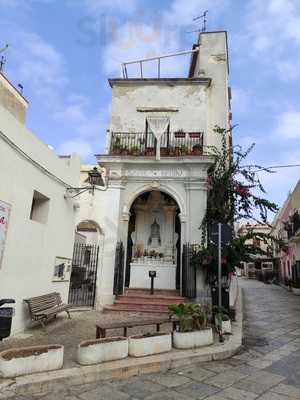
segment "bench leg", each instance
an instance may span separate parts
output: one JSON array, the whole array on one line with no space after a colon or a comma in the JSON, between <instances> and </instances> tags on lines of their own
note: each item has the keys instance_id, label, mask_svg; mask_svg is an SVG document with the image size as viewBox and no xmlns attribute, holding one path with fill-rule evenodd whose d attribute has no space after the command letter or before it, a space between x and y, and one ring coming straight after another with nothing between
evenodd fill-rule
<instances>
[{"instance_id":1,"label":"bench leg","mask_svg":"<svg viewBox=\"0 0 300 400\"><path fill-rule=\"evenodd\" d=\"M40 321L43 328L45 328L45 319L41 319Z\"/></svg>"},{"instance_id":2,"label":"bench leg","mask_svg":"<svg viewBox=\"0 0 300 400\"><path fill-rule=\"evenodd\" d=\"M70 312L66 310L67 314L68 314L68 318L71 319Z\"/></svg>"},{"instance_id":3,"label":"bench leg","mask_svg":"<svg viewBox=\"0 0 300 400\"><path fill-rule=\"evenodd\" d=\"M127 337L127 327L124 327L124 336Z\"/></svg>"},{"instance_id":4,"label":"bench leg","mask_svg":"<svg viewBox=\"0 0 300 400\"><path fill-rule=\"evenodd\" d=\"M160 323L156 324L156 331L159 332L160 332L160 324L158 324Z\"/></svg>"}]
</instances>

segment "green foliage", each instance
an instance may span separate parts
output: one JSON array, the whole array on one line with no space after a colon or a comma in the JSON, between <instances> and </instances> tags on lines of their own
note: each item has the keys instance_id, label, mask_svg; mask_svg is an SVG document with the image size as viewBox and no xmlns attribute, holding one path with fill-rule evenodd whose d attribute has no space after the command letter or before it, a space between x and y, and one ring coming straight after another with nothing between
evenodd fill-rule
<instances>
[{"instance_id":1,"label":"green foliage","mask_svg":"<svg viewBox=\"0 0 300 400\"><path fill-rule=\"evenodd\" d=\"M229 131L215 126L215 133L221 135L221 150L214 146L210 146L210 153L215 156L215 161L208 171L207 190L207 210L201 226L202 232L202 245L200 250L193 255L192 263L205 269L207 273L207 282L211 282L217 277L218 262L217 247L213 244L207 243L208 229L213 223L219 222L233 226L235 222L249 220L259 223L267 223L268 212L275 212L279 209L276 204L263 197L259 197L258 193L265 193L257 171L273 172L266 168L256 165L245 165L245 160L254 147L254 143L244 152L240 146L230 147L229 142ZM248 245L250 239L259 239L266 244L270 239L270 235L263 233L257 233L252 230L242 237L234 237L231 244L222 250L222 275L229 275L242 260L248 262L254 260L255 256L269 253L253 243ZM254 216L258 212L259 218Z\"/></svg>"},{"instance_id":2,"label":"green foliage","mask_svg":"<svg viewBox=\"0 0 300 400\"><path fill-rule=\"evenodd\" d=\"M230 320L229 314L228 310L224 307L217 306L213 306L213 313L218 324L220 326L222 321L226 321Z\"/></svg>"},{"instance_id":3,"label":"green foliage","mask_svg":"<svg viewBox=\"0 0 300 400\"><path fill-rule=\"evenodd\" d=\"M179 321L179 332L186 332L194 330L199 330L207 328L209 322L211 318L211 310L210 306L202 305L198 304L186 303L184 304L183 303L179 304L169 305L168 309L171 316L173 315L177 317Z\"/></svg>"},{"instance_id":4,"label":"green foliage","mask_svg":"<svg viewBox=\"0 0 300 400\"><path fill-rule=\"evenodd\" d=\"M228 145L228 139L229 131L215 126L214 132L221 136L221 150L214 146L210 146L210 152L215 158L215 162L208 172L208 193L207 210L204 223L210 223L214 221L231 224L242 219L255 220L253 214L258 210L261 222L266 223L267 221L268 212L275 212L279 209L276 204L255 194L258 191L265 193L263 186L257 173L257 170L273 173L272 171L258 165L244 165L245 160L253 149L254 145L253 143L247 150L243 151L240 145L232 147Z\"/></svg>"}]
</instances>

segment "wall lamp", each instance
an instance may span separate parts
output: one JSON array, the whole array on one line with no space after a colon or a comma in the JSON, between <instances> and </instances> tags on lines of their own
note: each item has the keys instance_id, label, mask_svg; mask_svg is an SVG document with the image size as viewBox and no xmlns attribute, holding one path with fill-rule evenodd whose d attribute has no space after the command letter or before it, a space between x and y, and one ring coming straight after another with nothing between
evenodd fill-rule
<instances>
[{"instance_id":1,"label":"wall lamp","mask_svg":"<svg viewBox=\"0 0 300 400\"><path fill-rule=\"evenodd\" d=\"M103 191L107 189L107 186L103 179L101 174L98 170L95 166L92 170L88 171L88 177L86 181L91 185L77 188L73 187L69 187L66 189L66 193L65 198L74 198L87 191L90 191L92 195L94 195L95 189ZM105 183L105 186L103 186L103 183Z\"/></svg>"}]
</instances>

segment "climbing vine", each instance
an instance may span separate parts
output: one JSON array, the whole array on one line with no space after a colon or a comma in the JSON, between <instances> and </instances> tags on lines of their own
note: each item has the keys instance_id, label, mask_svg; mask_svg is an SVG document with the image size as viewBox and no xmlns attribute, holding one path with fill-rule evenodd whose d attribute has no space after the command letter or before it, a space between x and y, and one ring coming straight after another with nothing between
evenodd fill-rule
<instances>
[{"instance_id":1,"label":"climbing vine","mask_svg":"<svg viewBox=\"0 0 300 400\"><path fill-rule=\"evenodd\" d=\"M215 159L214 164L208 169L207 188L207 210L201 225L202 237L201 248L193 255L193 262L205 268L208 281L214 280L217 272L217 248L210 240L210 230L213 224L220 222L233 228L234 224L240 221L246 222L254 221L261 224L267 224L269 212L275 213L278 209L277 205L264 197L265 191L257 171L272 172L268 169L258 165L246 165L246 160L255 145L253 144L244 151L240 145L232 147L228 144L230 131L215 126L215 133L221 136L221 149L211 145L209 149ZM267 253L254 243L260 240L267 244L270 239L270 235L249 230L244 237L233 237L229 245L225 246L222 252L222 271L225 276L233 270L241 261L249 261L259 254Z\"/></svg>"}]
</instances>

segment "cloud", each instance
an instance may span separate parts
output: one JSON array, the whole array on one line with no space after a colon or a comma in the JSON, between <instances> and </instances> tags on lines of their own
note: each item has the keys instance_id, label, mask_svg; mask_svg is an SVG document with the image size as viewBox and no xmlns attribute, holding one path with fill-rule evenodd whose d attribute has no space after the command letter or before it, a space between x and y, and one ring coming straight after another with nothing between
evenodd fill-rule
<instances>
[{"instance_id":1,"label":"cloud","mask_svg":"<svg viewBox=\"0 0 300 400\"><path fill-rule=\"evenodd\" d=\"M216 17L216 16L221 14L224 10L230 4L230 0L192 0L186 1L178 0L174 0L171 5L165 13L164 18L164 22L170 25L179 26L177 25L189 26L187 25L194 26L194 29L199 29L202 24L202 20L193 21L193 19L202 15L205 10L210 11L207 17L208 23L208 27Z\"/></svg>"},{"instance_id":2,"label":"cloud","mask_svg":"<svg viewBox=\"0 0 300 400\"><path fill-rule=\"evenodd\" d=\"M120 75L120 66L121 62L168 54L191 48L191 43L193 40L193 36L187 35L187 31L199 28L201 21L196 22L192 20L201 14L207 9L209 9L211 19L215 18L230 4L230 0L190 0L186 3L181 0L173 0L168 8L160 10L152 20L146 19L141 7L136 7L136 13L124 23L120 23L109 37L102 54L103 66L104 72L108 75ZM190 55L161 60L161 68L162 76L168 77L173 76L186 76L188 71ZM157 62L151 62L143 64L143 72L146 77L150 77L157 76ZM139 77L139 65L127 67L131 71L130 77Z\"/></svg>"},{"instance_id":3,"label":"cloud","mask_svg":"<svg viewBox=\"0 0 300 400\"><path fill-rule=\"evenodd\" d=\"M69 140L64 141L59 145L58 149L57 149L60 154L67 154L76 153L80 154L82 158L86 159L92 156L94 153L91 143L86 140L79 138L76 137Z\"/></svg>"},{"instance_id":4,"label":"cloud","mask_svg":"<svg viewBox=\"0 0 300 400\"><path fill-rule=\"evenodd\" d=\"M282 80L294 80L299 78L297 71L300 67L300 58L293 55L298 53L300 49L300 4L298 0L252 0L248 3L246 17L244 23L246 27L246 33L242 39L243 44L247 44L246 48L248 52L258 60L266 65L268 69L274 70Z\"/></svg>"},{"instance_id":5,"label":"cloud","mask_svg":"<svg viewBox=\"0 0 300 400\"><path fill-rule=\"evenodd\" d=\"M103 66L104 72L108 75L120 74L120 66L122 62L151 57L178 51L180 47L180 38L178 32L174 31L166 31L154 26L142 24L128 23L120 27L114 40L107 44L104 49L102 54L103 60ZM188 62L186 62L188 56L176 57L176 62L174 62L174 58L161 60L161 70L162 76L169 76L181 74L187 69ZM149 62L143 64L143 73L144 77L150 77L157 76L157 61ZM129 77L140 77L140 65L127 66Z\"/></svg>"},{"instance_id":6,"label":"cloud","mask_svg":"<svg viewBox=\"0 0 300 400\"><path fill-rule=\"evenodd\" d=\"M30 85L37 93L44 94L48 91L53 94L52 88L63 87L68 81L68 78L64 59L62 55L58 52L54 46L35 33L21 30L16 30L11 33L9 40L10 44L9 51L10 63L11 67L14 71L14 75L18 77L26 89L26 85Z\"/></svg>"},{"instance_id":7,"label":"cloud","mask_svg":"<svg viewBox=\"0 0 300 400\"><path fill-rule=\"evenodd\" d=\"M123 0L84 0L85 7L90 14L94 16L101 15L105 12L110 11L116 11L121 14L130 14L136 10L138 4L138 0L126 0L125 4Z\"/></svg>"},{"instance_id":8,"label":"cloud","mask_svg":"<svg viewBox=\"0 0 300 400\"><path fill-rule=\"evenodd\" d=\"M249 109L250 101L250 93L246 90L243 89L239 87L232 87L232 110L235 116L237 113L238 115L246 113Z\"/></svg>"},{"instance_id":9,"label":"cloud","mask_svg":"<svg viewBox=\"0 0 300 400\"><path fill-rule=\"evenodd\" d=\"M285 111L279 115L276 122L276 126L273 132L277 137L281 137L283 141L289 139L300 139L300 112L296 111Z\"/></svg>"}]
</instances>

